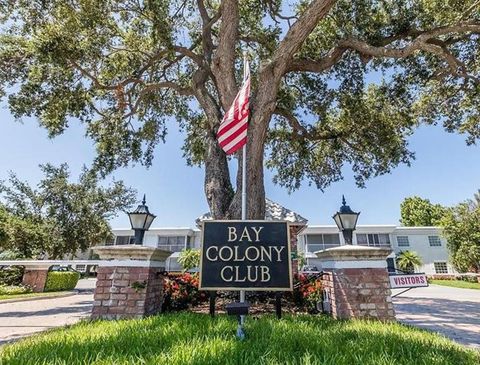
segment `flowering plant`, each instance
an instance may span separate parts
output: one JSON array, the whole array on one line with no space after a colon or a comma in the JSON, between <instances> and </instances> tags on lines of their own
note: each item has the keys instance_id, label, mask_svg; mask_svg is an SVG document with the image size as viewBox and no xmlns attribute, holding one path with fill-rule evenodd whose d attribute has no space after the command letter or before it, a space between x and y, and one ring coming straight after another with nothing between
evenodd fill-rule
<instances>
[{"instance_id":1,"label":"flowering plant","mask_svg":"<svg viewBox=\"0 0 480 365\"><path fill-rule=\"evenodd\" d=\"M300 306L308 306L312 310L316 310L317 303L322 300L322 288L321 281L319 277L315 275L310 275L299 273L294 276L294 287L293 298L295 303Z\"/></svg>"},{"instance_id":2,"label":"flowering plant","mask_svg":"<svg viewBox=\"0 0 480 365\"><path fill-rule=\"evenodd\" d=\"M170 274L165 277L164 282L164 302L163 309L166 311L170 311L186 309L190 306L194 306L208 299L207 293L198 290L199 282L198 274L182 273L184 274Z\"/></svg>"}]
</instances>

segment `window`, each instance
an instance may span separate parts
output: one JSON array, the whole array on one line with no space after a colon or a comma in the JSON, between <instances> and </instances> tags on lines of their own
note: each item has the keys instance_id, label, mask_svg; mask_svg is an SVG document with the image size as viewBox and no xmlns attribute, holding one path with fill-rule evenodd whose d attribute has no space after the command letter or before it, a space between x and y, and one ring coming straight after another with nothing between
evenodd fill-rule
<instances>
[{"instance_id":1,"label":"window","mask_svg":"<svg viewBox=\"0 0 480 365\"><path fill-rule=\"evenodd\" d=\"M380 246L390 246L390 239L389 234L356 234L357 242L358 245L371 246L379 247Z\"/></svg>"},{"instance_id":2,"label":"window","mask_svg":"<svg viewBox=\"0 0 480 365\"><path fill-rule=\"evenodd\" d=\"M428 236L429 243L431 247L441 246L441 241L439 237L437 236Z\"/></svg>"},{"instance_id":3,"label":"window","mask_svg":"<svg viewBox=\"0 0 480 365\"><path fill-rule=\"evenodd\" d=\"M157 244L158 248L164 249L169 251L178 252L184 249L185 247L185 236L158 236L158 242Z\"/></svg>"},{"instance_id":4,"label":"window","mask_svg":"<svg viewBox=\"0 0 480 365\"><path fill-rule=\"evenodd\" d=\"M367 234L356 234L357 242L358 245L364 245L368 246L368 239Z\"/></svg>"},{"instance_id":5,"label":"window","mask_svg":"<svg viewBox=\"0 0 480 365\"><path fill-rule=\"evenodd\" d=\"M115 241L115 245L124 245L133 244L134 240L134 237L132 236L117 236Z\"/></svg>"},{"instance_id":6,"label":"window","mask_svg":"<svg viewBox=\"0 0 480 365\"><path fill-rule=\"evenodd\" d=\"M409 245L409 240L408 236L397 236L397 243L399 247L408 247Z\"/></svg>"},{"instance_id":7,"label":"window","mask_svg":"<svg viewBox=\"0 0 480 365\"><path fill-rule=\"evenodd\" d=\"M314 252L338 246L340 245L340 239L339 234L308 234L306 237L307 251Z\"/></svg>"},{"instance_id":8,"label":"window","mask_svg":"<svg viewBox=\"0 0 480 365\"><path fill-rule=\"evenodd\" d=\"M434 262L435 273L438 274L443 274L448 273L448 269L447 264L446 262Z\"/></svg>"}]
</instances>

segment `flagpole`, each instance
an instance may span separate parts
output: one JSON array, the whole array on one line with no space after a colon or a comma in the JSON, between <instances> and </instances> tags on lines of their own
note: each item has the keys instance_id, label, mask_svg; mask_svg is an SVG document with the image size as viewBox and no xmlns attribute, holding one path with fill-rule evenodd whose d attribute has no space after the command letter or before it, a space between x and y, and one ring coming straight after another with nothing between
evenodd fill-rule
<instances>
[{"instance_id":1,"label":"flagpole","mask_svg":"<svg viewBox=\"0 0 480 365\"><path fill-rule=\"evenodd\" d=\"M241 199L242 197L241 206L241 218L244 222L247 218L247 211L246 200L247 202L246 181L246 143L242 149L242 190ZM240 290L240 303L244 303L246 298L246 294L244 290ZM243 52L244 62L244 71L247 60L247 52L245 51ZM245 321L245 317L243 314L240 318L240 324L242 328Z\"/></svg>"}]
</instances>

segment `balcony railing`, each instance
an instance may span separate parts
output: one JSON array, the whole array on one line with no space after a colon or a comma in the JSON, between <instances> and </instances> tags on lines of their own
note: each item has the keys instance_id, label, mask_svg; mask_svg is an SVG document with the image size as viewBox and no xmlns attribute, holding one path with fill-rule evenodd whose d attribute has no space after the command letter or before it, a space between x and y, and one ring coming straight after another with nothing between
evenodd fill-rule
<instances>
[{"instance_id":1,"label":"balcony railing","mask_svg":"<svg viewBox=\"0 0 480 365\"><path fill-rule=\"evenodd\" d=\"M185 244L178 245L178 244L176 245L158 245L158 248L164 250L174 252L179 252L185 249Z\"/></svg>"},{"instance_id":2,"label":"balcony railing","mask_svg":"<svg viewBox=\"0 0 480 365\"><path fill-rule=\"evenodd\" d=\"M341 246L338 244L307 244L307 251L313 253L317 251L323 250Z\"/></svg>"},{"instance_id":3,"label":"balcony railing","mask_svg":"<svg viewBox=\"0 0 480 365\"><path fill-rule=\"evenodd\" d=\"M384 242L382 243L358 243L359 246L379 247L386 247L390 248L391 246L392 245L388 242Z\"/></svg>"}]
</instances>

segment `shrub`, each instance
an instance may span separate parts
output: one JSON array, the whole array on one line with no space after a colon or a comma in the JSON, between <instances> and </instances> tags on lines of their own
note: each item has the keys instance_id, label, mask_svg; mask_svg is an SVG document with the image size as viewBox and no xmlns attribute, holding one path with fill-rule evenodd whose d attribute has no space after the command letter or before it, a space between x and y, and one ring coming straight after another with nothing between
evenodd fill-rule
<instances>
[{"instance_id":1,"label":"shrub","mask_svg":"<svg viewBox=\"0 0 480 365\"><path fill-rule=\"evenodd\" d=\"M178 261L182 267L183 271L184 272L188 271L192 269L197 268L200 264L200 250L186 249L182 251L181 252Z\"/></svg>"},{"instance_id":2,"label":"shrub","mask_svg":"<svg viewBox=\"0 0 480 365\"><path fill-rule=\"evenodd\" d=\"M27 286L20 285L16 286L10 285L0 285L0 295L11 295L24 294L32 292L31 288Z\"/></svg>"},{"instance_id":3,"label":"shrub","mask_svg":"<svg viewBox=\"0 0 480 365\"><path fill-rule=\"evenodd\" d=\"M176 311L188 309L208 300L209 296L206 291L198 291L199 278L199 274L182 273L184 274L167 274L164 280L164 292L163 311ZM284 298L291 303L310 312L317 312L317 303L322 301L322 288L320 278L316 275L298 274L294 276L294 289L292 293L285 293ZM253 303L266 303L275 298L275 293L270 291L256 291L252 292L247 292L247 300ZM234 291L229 292L217 292L217 297L234 300L238 300L238 292Z\"/></svg>"},{"instance_id":4,"label":"shrub","mask_svg":"<svg viewBox=\"0 0 480 365\"><path fill-rule=\"evenodd\" d=\"M474 274L466 274L464 275L460 275L455 278L458 280L469 282L472 283L477 283L478 281L478 275Z\"/></svg>"},{"instance_id":5,"label":"shrub","mask_svg":"<svg viewBox=\"0 0 480 365\"><path fill-rule=\"evenodd\" d=\"M13 286L21 285L24 271L24 268L21 266L11 266L6 268L2 268L0 271L0 285Z\"/></svg>"},{"instance_id":6,"label":"shrub","mask_svg":"<svg viewBox=\"0 0 480 365\"><path fill-rule=\"evenodd\" d=\"M320 278L314 274L303 274L299 273L294 275L294 289L292 293L292 299L294 304L300 307L306 307L310 311L316 311L317 303L322 301L322 287Z\"/></svg>"},{"instance_id":7,"label":"shrub","mask_svg":"<svg viewBox=\"0 0 480 365\"><path fill-rule=\"evenodd\" d=\"M45 291L56 291L69 290L73 290L76 286L81 275L77 272L69 271L48 271L47 279L45 287Z\"/></svg>"},{"instance_id":8,"label":"shrub","mask_svg":"<svg viewBox=\"0 0 480 365\"><path fill-rule=\"evenodd\" d=\"M166 276L164 280L164 294L163 311L173 311L186 309L205 301L208 299L207 293L203 291L198 291L199 281L198 274L185 273L180 275L171 274Z\"/></svg>"}]
</instances>

